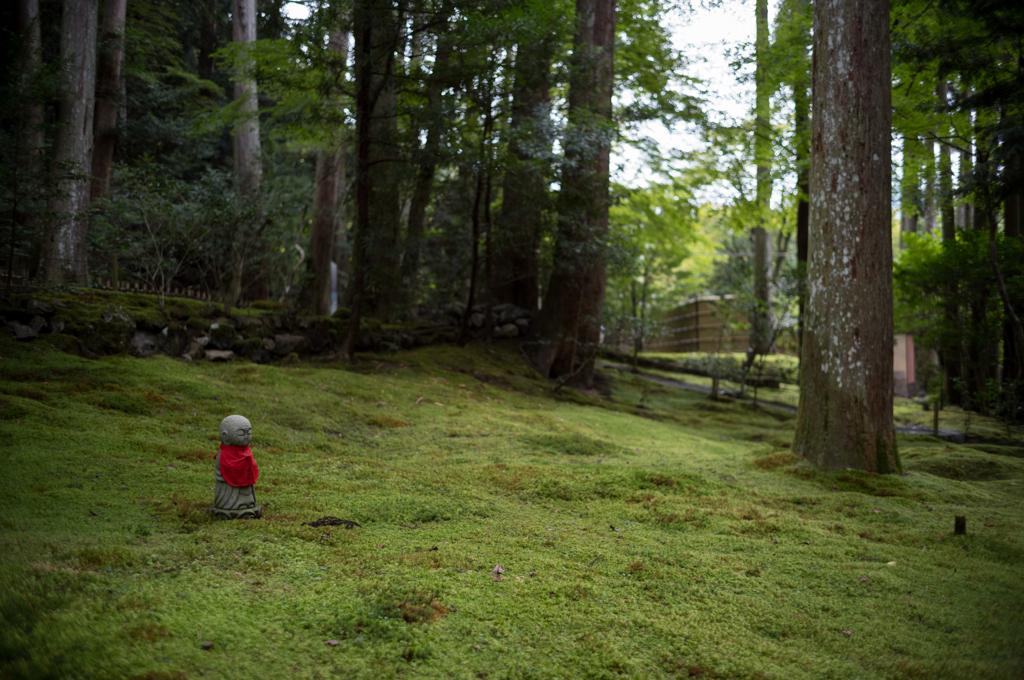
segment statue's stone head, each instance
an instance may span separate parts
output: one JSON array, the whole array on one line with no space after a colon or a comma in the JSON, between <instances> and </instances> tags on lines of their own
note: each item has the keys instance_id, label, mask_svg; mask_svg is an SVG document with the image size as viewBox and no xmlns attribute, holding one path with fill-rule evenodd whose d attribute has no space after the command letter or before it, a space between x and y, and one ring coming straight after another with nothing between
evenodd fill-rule
<instances>
[{"instance_id":1,"label":"statue's stone head","mask_svg":"<svg viewBox=\"0 0 1024 680\"><path fill-rule=\"evenodd\" d=\"M229 446L246 446L250 443L252 436L252 428L250 423L247 418L239 415L231 415L222 420L220 427L220 439L222 444Z\"/></svg>"}]
</instances>

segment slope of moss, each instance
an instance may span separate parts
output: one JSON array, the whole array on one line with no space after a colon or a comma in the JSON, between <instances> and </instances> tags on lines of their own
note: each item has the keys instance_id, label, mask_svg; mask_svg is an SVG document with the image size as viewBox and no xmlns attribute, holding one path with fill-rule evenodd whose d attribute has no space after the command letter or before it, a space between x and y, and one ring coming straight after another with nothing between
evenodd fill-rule
<instances>
[{"instance_id":1,"label":"slope of moss","mask_svg":"<svg viewBox=\"0 0 1024 680\"><path fill-rule=\"evenodd\" d=\"M513 349L436 347L376 356L353 366L322 360L281 365L189 363L168 357L83 359L36 343L0 339L0 664L1 677L443 678L1014 678L1022 676L1024 460L919 437L899 438L907 475L819 474L790 453L792 415L642 382L613 370L601 374L608 396L551 390ZM251 418L265 517L260 521L216 522L208 515L219 421L234 412ZM360 527L307 526L323 515L355 520ZM953 515L968 516L968 536L952 537Z\"/></svg>"}]
</instances>

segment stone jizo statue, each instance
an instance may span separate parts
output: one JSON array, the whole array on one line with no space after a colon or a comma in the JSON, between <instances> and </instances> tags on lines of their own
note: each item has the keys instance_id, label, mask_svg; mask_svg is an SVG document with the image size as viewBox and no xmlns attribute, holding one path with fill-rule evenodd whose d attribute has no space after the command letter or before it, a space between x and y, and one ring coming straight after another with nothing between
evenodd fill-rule
<instances>
[{"instance_id":1,"label":"stone jizo statue","mask_svg":"<svg viewBox=\"0 0 1024 680\"><path fill-rule=\"evenodd\" d=\"M262 515L262 507L256 503L254 489L259 474L259 470L249 446L252 436L252 428L250 423L244 416L232 415L225 418L220 425L221 448L216 458L215 469L215 497L210 512L220 519L259 519Z\"/></svg>"}]
</instances>

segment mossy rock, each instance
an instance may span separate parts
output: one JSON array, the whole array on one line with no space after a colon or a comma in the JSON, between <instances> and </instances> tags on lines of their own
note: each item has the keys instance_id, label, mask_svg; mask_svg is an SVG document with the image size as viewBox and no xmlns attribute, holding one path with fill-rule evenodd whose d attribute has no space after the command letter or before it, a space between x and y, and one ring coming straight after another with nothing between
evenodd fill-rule
<instances>
[{"instance_id":1,"label":"mossy rock","mask_svg":"<svg viewBox=\"0 0 1024 680\"><path fill-rule=\"evenodd\" d=\"M238 339L235 327L229 323L219 323L216 328L211 327L209 331L210 341L210 348L220 350L231 350Z\"/></svg>"},{"instance_id":2,"label":"mossy rock","mask_svg":"<svg viewBox=\"0 0 1024 680\"><path fill-rule=\"evenodd\" d=\"M169 308L168 312L171 317L175 319L182 320L188 319L191 315L191 311L187 305L181 302L178 302Z\"/></svg>"},{"instance_id":3,"label":"mossy rock","mask_svg":"<svg viewBox=\"0 0 1024 680\"><path fill-rule=\"evenodd\" d=\"M133 320L136 324L137 328L144 331L159 332L168 326L170 322L169 316L160 307L147 307L143 309L132 309L130 313Z\"/></svg>"},{"instance_id":4,"label":"mossy rock","mask_svg":"<svg viewBox=\"0 0 1024 680\"><path fill-rule=\"evenodd\" d=\"M47 341L59 351L78 356L82 356L82 342L76 337L62 333L54 333L47 336Z\"/></svg>"},{"instance_id":5,"label":"mossy rock","mask_svg":"<svg viewBox=\"0 0 1024 680\"><path fill-rule=\"evenodd\" d=\"M346 320L351 317L351 309L346 307L338 307L332 315L333 318L337 319Z\"/></svg>"},{"instance_id":6,"label":"mossy rock","mask_svg":"<svg viewBox=\"0 0 1024 680\"><path fill-rule=\"evenodd\" d=\"M187 328L205 332L209 330L211 323L209 320L199 316L190 316L185 321L185 325Z\"/></svg>"},{"instance_id":7,"label":"mossy rock","mask_svg":"<svg viewBox=\"0 0 1024 680\"><path fill-rule=\"evenodd\" d=\"M250 307L251 309L268 311L281 311L291 309L291 306L281 302L270 300L259 300L251 303Z\"/></svg>"},{"instance_id":8,"label":"mossy rock","mask_svg":"<svg viewBox=\"0 0 1024 680\"><path fill-rule=\"evenodd\" d=\"M260 362L263 354L263 340L258 337L253 337L236 342L234 346L233 351L239 356L254 362Z\"/></svg>"}]
</instances>

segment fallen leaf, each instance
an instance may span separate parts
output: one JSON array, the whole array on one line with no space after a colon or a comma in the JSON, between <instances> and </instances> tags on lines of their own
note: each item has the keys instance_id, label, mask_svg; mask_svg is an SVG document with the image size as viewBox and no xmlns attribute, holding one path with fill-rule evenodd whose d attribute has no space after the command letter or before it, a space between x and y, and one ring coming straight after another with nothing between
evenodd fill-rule
<instances>
[{"instance_id":1,"label":"fallen leaf","mask_svg":"<svg viewBox=\"0 0 1024 680\"><path fill-rule=\"evenodd\" d=\"M841 631L845 636L850 637L852 636L852 631Z\"/></svg>"},{"instance_id":2,"label":"fallen leaf","mask_svg":"<svg viewBox=\"0 0 1024 680\"><path fill-rule=\"evenodd\" d=\"M480 650L481 649L481 645L475 645L473 648L476 650Z\"/></svg>"},{"instance_id":3,"label":"fallen leaf","mask_svg":"<svg viewBox=\"0 0 1024 680\"><path fill-rule=\"evenodd\" d=\"M99 513L96 512L92 510L89 510L89 514L93 516L99 516Z\"/></svg>"},{"instance_id":4,"label":"fallen leaf","mask_svg":"<svg viewBox=\"0 0 1024 680\"><path fill-rule=\"evenodd\" d=\"M860 582L865 582L868 580L868 576L867 578L866 576L859 579Z\"/></svg>"},{"instance_id":5,"label":"fallen leaf","mask_svg":"<svg viewBox=\"0 0 1024 680\"><path fill-rule=\"evenodd\" d=\"M499 564L494 567L494 569L490 572L492 575L505 574L505 569L504 571L503 567Z\"/></svg>"},{"instance_id":6,"label":"fallen leaf","mask_svg":"<svg viewBox=\"0 0 1024 680\"><path fill-rule=\"evenodd\" d=\"M926 546L922 548L922 551L927 551L927 547Z\"/></svg>"},{"instance_id":7,"label":"fallen leaf","mask_svg":"<svg viewBox=\"0 0 1024 680\"><path fill-rule=\"evenodd\" d=\"M896 566L898 562L894 561L889 561L891 562L887 562L887 566Z\"/></svg>"},{"instance_id":8,"label":"fallen leaf","mask_svg":"<svg viewBox=\"0 0 1024 680\"><path fill-rule=\"evenodd\" d=\"M881 511L877 509L876 509L872 511L876 514L879 514Z\"/></svg>"},{"instance_id":9,"label":"fallen leaf","mask_svg":"<svg viewBox=\"0 0 1024 680\"><path fill-rule=\"evenodd\" d=\"M421 396L416 401L414 405L418 405L424 398L425 397Z\"/></svg>"},{"instance_id":10,"label":"fallen leaf","mask_svg":"<svg viewBox=\"0 0 1024 680\"><path fill-rule=\"evenodd\" d=\"M211 640L206 642L202 643L201 648L205 650L209 650L213 648L214 644Z\"/></svg>"},{"instance_id":11,"label":"fallen leaf","mask_svg":"<svg viewBox=\"0 0 1024 680\"><path fill-rule=\"evenodd\" d=\"M327 640L325 644L329 646L335 647L339 645L340 644L338 640Z\"/></svg>"},{"instance_id":12,"label":"fallen leaf","mask_svg":"<svg viewBox=\"0 0 1024 680\"><path fill-rule=\"evenodd\" d=\"M165 469L172 470L176 470L178 469L174 466L169 465L165 467L167 468Z\"/></svg>"},{"instance_id":13,"label":"fallen leaf","mask_svg":"<svg viewBox=\"0 0 1024 680\"><path fill-rule=\"evenodd\" d=\"M376 544L376 547L379 548L383 548L384 546L384 544Z\"/></svg>"},{"instance_id":14,"label":"fallen leaf","mask_svg":"<svg viewBox=\"0 0 1024 680\"><path fill-rule=\"evenodd\" d=\"M773 544L778 544L778 541L773 537L775 536L770 536L770 539Z\"/></svg>"},{"instance_id":15,"label":"fallen leaf","mask_svg":"<svg viewBox=\"0 0 1024 680\"><path fill-rule=\"evenodd\" d=\"M439 402L433 402L438 406L443 406L445 405Z\"/></svg>"}]
</instances>

